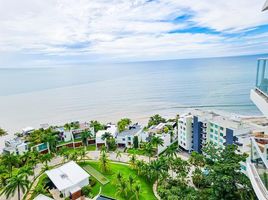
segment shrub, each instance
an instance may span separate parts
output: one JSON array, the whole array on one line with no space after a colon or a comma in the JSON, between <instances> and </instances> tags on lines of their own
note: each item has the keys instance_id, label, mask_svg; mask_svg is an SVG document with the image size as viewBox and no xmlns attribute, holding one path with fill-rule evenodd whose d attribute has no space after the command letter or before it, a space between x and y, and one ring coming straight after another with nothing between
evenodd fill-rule
<instances>
[{"instance_id":1,"label":"shrub","mask_svg":"<svg viewBox=\"0 0 268 200\"><path fill-rule=\"evenodd\" d=\"M86 185L88 186L84 186L82 189L82 195L84 195L88 197L89 195L90 197L91 189L92 189L90 185Z\"/></svg>"},{"instance_id":2,"label":"shrub","mask_svg":"<svg viewBox=\"0 0 268 200\"><path fill-rule=\"evenodd\" d=\"M95 179L89 178L89 183L91 187L95 186L97 182Z\"/></svg>"}]
</instances>

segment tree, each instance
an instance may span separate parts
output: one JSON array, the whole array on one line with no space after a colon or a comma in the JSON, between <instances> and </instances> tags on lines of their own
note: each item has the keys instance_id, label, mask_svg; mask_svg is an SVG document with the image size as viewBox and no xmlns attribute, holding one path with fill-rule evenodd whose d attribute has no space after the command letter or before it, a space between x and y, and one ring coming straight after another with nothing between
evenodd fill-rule
<instances>
[{"instance_id":1,"label":"tree","mask_svg":"<svg viewBox=\"0 0 268 200\"><path fill-rule=\"evenodd\" d=\"M53 154L48 153L46 154L41 155L40 159L42 163L43 163L45 167L44 170L48 169L48 162L50 162L51 161L53 156L51 155Z\"/></svg>"},{"instance_id":2,"label":"tree","mask_svg":"<svg viewBox=\"0 0 268 200\"><path fill-rule=\"evenodd\" d=\"M159 177L166 169L166 167L164 163L161 159L157 159L157 160L152 161L150 165L151 170L153 171L153 174L155 174L157 183L158 183Z\"/></svg>"},{"instance_id":3,"label":"tree","mask_svg":"<svg viewBox=\"0 0 268 200\"><path fill-rule=\"evenodd\" d=\"M153 136L151 139L150 143L151 141L151 143L154 147L158 147L159 145L162 146L164 145L164 141L161 137L157 136Z\"/></svg>"},{"instance_id":4,"label":"tree","mask_svg":"<svg viewBox=\"0 0 268 200\"><path fill-rule=\"evenodd\" d=\"M72 129L72 125L68 123L67 122L64 126L65 130L71 131L70 130Z\"/></svg>"},{"instance_id":5,"label":"tree","mask_svg":"<svg viewBox=\"0 0 268 200\"><path fill-rule=\"evenodd\" d=\"M99 160L100 166L102 172L106 172L109 171L109 160L105 151L104 151L102 152L101 152Z\"/></svg>"},{"instance_id":6,"label":"tree","mask_svg":"<svg viewBox=\"0 0 268 200\"><path fill-rule=\"evenodd\" d=\"M207 168L209 172L207 176L208 181L212 190L213 196L218 199L237 199L239 195L238 192L241 192L241 187L246 191L250 191L251 187L250 183L247 177L242 173L240 169L241 167L240 162L244 162L248 156L244 154L236 154L238 146L234 145L228 145L223 149L217 149L218 151L217 159L215 159L214 151L210 148L203 149L207 159Z\"/></svg>"},{"instance_id":7,"label":"tree","mask_svg":"<svg viewBox=\"0 0 268 200\"><path fill-rule=\"evenodd\" d=\"M117 190L116 195L120 196L124 195L122 196L126 198L127 196L127 194L128 190L127 192L128 186L126 180L122 179L117 186Z\"/></svg>"},{"instance_id":8,"label":"tree","mask_svg":"<svg viewBox=\"0 0 268 200\"><path fill-rule=\"evenodd\" d=\"M173 145L169 145L171 146L168 146L165 152L165 155L167 155L167 157L172 157L170 158L177 157L177 153L176 155L177 150L177 146Z\"/></svg>"},{"instance_id":9,"label":"tree","mask_svg":"<svg viewBox=\"0 0 268 200\"><path fill-rule=\"evenodd\" d=\"M137 200L141 199L139 197L139 196L141 192L141 186L139 184L135 184L133 192L134 192L134 195L131 197L134 198Z\"/></svg>"},{"instance_id":10,"label":"tree","mask_svg":"<svg viewBox=\"0 0 268 200\"><path fill-rule=\"evenodd\" d=\"M1 158L2 164L6 166L7 166L9 173L9 177L13 176L12 175L13 167L18 166L20 162L19 156L14 154L14 153L10 154L4 154Z\"/></svg>"},{"instance_id":11,"label":"tree","mask_svg":"<svg viewBox=\"0 0 268 200\"><path fill-rule=\"evenodd\" d=\"M147 143L145 146L144 151L145 149L145 153L149 158L149 163L151 159L151 158L154 154L155 153L152 145L150 144L152 143Z\"/></svg>"},{"instance_id":12,"label":"tree","mask_svg":"<svg viewBox=\"0 0 268 200\"><path fill-rule=\"evenodd\" d=\"M115 151L117 147L116 141L115 138L112 137L108 139L107 142L107 146L110 152L111 151Z\"/></svg>"},{"instance_id":13,"label":"tree","mask_svg":"<svg viewBox=\"0 0 268 200\"><path fill-rule=\"evenodd\" d=\"M205 165L205 158L202 154L196 153L198 152L193 151L191 154L189 161L190 163L197 167L204 167Z\"/></svg>"},{"instance_id":14,"label":"tree","mask_svg":"<svg viewBox=\"0 0 268 200\"><path fill-rule=\"evenodd\" d=\"M14 195L17 190L18 194L18 200L22 199L21 198L21 192L24 193L29 187L30 183L29 181L24 174L19 174L15 176L13 176L9 179L7 184L5 188L4 186L3 192L6 196L8 199L10 196L14 196Z\"/></svg>"},{"instance_id":15,"label":"tree","mask_svg":"<svg viewBox=\"0 0 268 200\"><path fill-rule=\"evenodd\" d=\"M129 185L129 189L132 193L133 191L133 186L135 182L135 180L133 176L131 175L129 175L128 180Z\"/></svg>"},{"instance_id":16,"label":"tree","mask_svg":"<svg viewBox=\"0 0 268 200\"><path fill-rule=\"evenodd\" d=\"M119 171L116 176L117 177L117 181L120 183L122 181L123 177L121 173Z\"/></svg>"},{"instance_id":17,"label":"tree","mask_svg":"<svg viewBox=\"0 0 268 200\"><path fill-rule=\"evenodd\" d=\"M95 120L94 120L90 122L90 127L93 127L95 133L99 131L100 130L104 130L105 128L105 126L99 122Z\"/></svg>"},{"instance_id":18,"label":"tree","mask_svg":"<svg viewBox=\"0 0 268 200\"><path fill-rule=\"evenodd\" d=\"M125 130L131 123L131 120L128 118L124 118L120 120L120 122L119 120L117 124L119 132L121 132Z\"/></svg>"},{"instance_id":19,"label":"tree","mask_svg":"<svg viewBox=\"0 0 268 200\"><path fill-rule=\"evenodd\" d=\"M92 137L92 133L88 130L84 130L81 134L81 138L85 146L88 146L88 138L91 138Z\"/></svg>"},{"instance_id":20,"label":"tree","mask_svg":"<svg viewBox=\"0 0 268 200\"><path fill-rule=\"evenodd\" d=\"M19 168L18 174L26 175L24 176L28 179L29 176L34 175L33 166L27 165L22 166L24 167Z\"/></svg>"},{"instance_id":21,"label":"tree","mask_svg":"<svg viewBox=\"0 0 268 200\"><path fill-rule=\"evenodd\" d=\"M121 151L117 150L116 153L116 157L120 162L120 158L122 157Z\"/></svg>"},{"instance_id":22,"label":"tree","mask_svg":"<svg viewBox=\"0 0 268 200\"><path fill-rule=\"evenodd\" d=\"M141 175L141 173L145 164L143 160L136 160L136 165L135 163L136 167L138 176L139 175Z\"/></svg>"},{"instance_id":23,"label":"tree","mask_svg":"<svg viewBox=\"0 0 268 200\"><path fill-rule=\"evenodd\" d=\"M0 137L8 134L7 133L5 130L0 127Z\"/></svg>"},{"instance_id":24,"label":"tree","mask_svg":"<svg viewBox=\"0 0 268 200\"><path fill-rule=\"evenodd\" d=\"M84 160L85 162L84 158L86 157L86 150L83 148L80 149L79 148L77 153L80 158L80 160Z\"/></svg>"},{"instance_id":25,"label":"tree","mask_svg":"<svg viewBox=\"0 0 268 200\"><path fill-rule=\"evenodd\" d=\"M135 154L132 154L130 157L129 163L130 161L130 165L134 170L136 166L136 159L137 161L136 156Z\"/></svg>"},{"instance_id":26,"label":"tree","mask_svg":"<svg viewBox=\"0 0 268 200\"><path fill-rule=\"evenodd\" d=\"M46 134L43 135L43 137L42 142L47 143L49 144L49 148L51 152L56 152L57 138L57 136L53 133L49 131L47 131Z\"/></svg>"},{"instance_id":27,"label":"tree","mask_svg":"<svg viewBox=\"0 0 268 200\"><path fill-rule=\"evenodd\" d=\"M165 123L166 121L166 119L165 119L158 114L155 115L151 117L150 118L148 124L148 128L154 125L157 125L161 123Z\"/></svg>"},{"instance_id":28,"label":"tree","mask_svg":"<svg viewBox=\"0 0 268 200\"><path fill-rule=\"evenodd\" d=\"M204 174L202 172L199 168L196 168L194 172L193 171L192 180L194 184L197 188L203 188L207 186Z\"/></svg>"},{"instance_id":29,"label":"tree","mask_svg":"<svg viewBox=\"0 0 268 200\"><path fill-rule=\"evenodd\" d=\"M108 147L107 142L107 140L111 139L112 137L111 133L107 132L106 132L102 135L101 139L105 141L106 146ZM110 150L108 149L107 149L108 151Z\"/></svg>"},{"instance_id":30,"label":"tree","mask_svg":"<svg viewBox=\"0 0 268 200\"><path fill-rule=\"evenodd\" d=\"M138 136L134 136L133 139L133 146L136 150L139 146L139 143Z\"/></svg>"}]
</instances>

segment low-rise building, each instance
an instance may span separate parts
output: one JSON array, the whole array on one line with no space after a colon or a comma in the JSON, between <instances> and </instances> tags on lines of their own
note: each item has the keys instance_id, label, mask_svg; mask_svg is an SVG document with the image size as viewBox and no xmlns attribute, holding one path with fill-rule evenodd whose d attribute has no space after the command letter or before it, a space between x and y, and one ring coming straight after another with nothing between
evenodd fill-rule
<instances>
[{"instance_id":1,"label":"low-rise building","mask_svg":"<svg viewBox=\"0 0 268 200\"><path fill-rule=\"evenodd\" d=\"M110 133L112 137L114 137L115 138L117 134L118 130L116 125L114 124L109 123L109 124L106 125L106 129L104 130L99 130L96 134L96 147L98 148L104 145L106 145L106 141L102 139L102 136L106 133Z\"/></svg>"},{"instance_id":2,"label":"low-rise building","mask_svg":"<svg viewBox=\"0 0 268 200\"><path fill-rule=\"evenodd\" d=\"M158 145L157 150L157 154L160 154L161 153L167 149L167 147L171 145L171 138L170 134L163 134L159 137L163 140L163 145Z\"/></svg>"},{"instance_id":3,"label":"low-rise building","mask_svg":"<svg viewBox=\"0 0 268 200\"><path fill-rule=\"evenodd\" d=\"M80 197L81 195L81 189L89 184L89 179L90 175L82 168L76 163L73 161L71 161L57 168L49 170L45 172L54 185L56 189L57 189L62 193L64 197L69 197L72 199L76 199Z\"/></svg>"},{"instance_id":4,"label":"low-rise building","mask_svg":"<svg viewBox=\"0 0 268 200\"><path fill-rule=\"evenodd\" d=\"M143 140L142 139L142 135L143 129L142 131L142 126L137 124L135 124L133 125L128 127L128 129L123 131L122 132L117 134L116 138L116 142L119 148L120 147L124 148L126 147L131 148L133 145L133 140L134 136L137 136L139 141Z\"/></svg>"},{"instance_id":5,"label":"low-rise building","mask_svg":"<svg viewBox=\"0 0 268 200\"><path fill-rule=\"evenodd\" d=\"M27 143L23 141L19 138L13 138L15 139L6 140L5 142L5 146L3 150L4 153L12 154L21 155L28 151L28 143Z\"/></svg>"}]
</instances>

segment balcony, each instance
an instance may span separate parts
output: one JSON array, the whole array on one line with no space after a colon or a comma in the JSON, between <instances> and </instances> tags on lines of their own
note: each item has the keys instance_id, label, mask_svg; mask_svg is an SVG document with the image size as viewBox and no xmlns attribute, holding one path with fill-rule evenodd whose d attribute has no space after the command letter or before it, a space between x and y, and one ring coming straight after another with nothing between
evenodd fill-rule
<instances>
[{"instance_id":1,"label":"balcony","mask_svg":"<svg viewBox=\"0 0 268 200\"><path fill-rule=\"evenodd\" d=\"M259 148L259 147L254 137L252 137L251 140L251 144L252 150L251 157L250 161L247 162L247 173L248 175L254 190L259 200L267 200L268 198L268 190L267 192L268 184L268 165L267 161L264 156L264 155Z\"/></svg>"},{"instance_id":2,"label":"balcony","mask_svg":"<svg viewBox=\"0 0 268 200\"><path fill-rule=\"evenodd\" d=\"M251 95L251 99L261 112L267 117L268 117L268 59L259 59L258 61L257 68L257 72L255 89L252 89L251 92L250 97Z\"/></svg>"}]
</instances>

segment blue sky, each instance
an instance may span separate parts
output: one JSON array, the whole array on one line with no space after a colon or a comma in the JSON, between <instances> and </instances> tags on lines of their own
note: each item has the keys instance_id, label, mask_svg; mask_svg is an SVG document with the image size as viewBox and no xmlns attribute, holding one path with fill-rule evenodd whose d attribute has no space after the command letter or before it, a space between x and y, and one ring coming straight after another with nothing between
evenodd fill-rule
<instances>
[{"instance_id":1,"label":"blue sky","mask_svg":"<svg viewBox=\"0 0 268 200\"><path fill-rule=\"evenodd\" d=\"M260 12L265 0L237 0L233 1L219 0L215 1L207 0L149 0L44 0L0 0L0 67L12 67L20 65L33 66L82 62L121 62L147 60L191 58L255 54L267 53L268 47L268 12Z\"/></svg>"}]
</instances>

